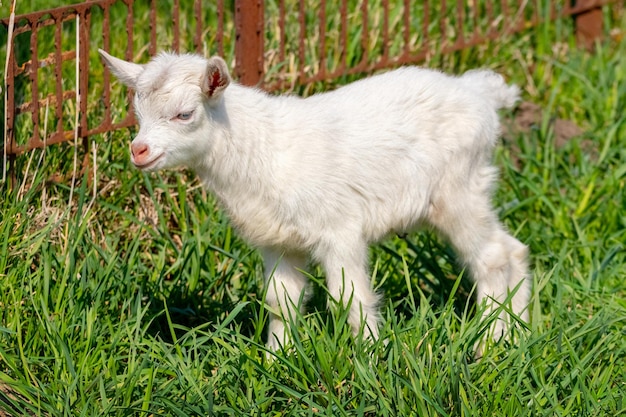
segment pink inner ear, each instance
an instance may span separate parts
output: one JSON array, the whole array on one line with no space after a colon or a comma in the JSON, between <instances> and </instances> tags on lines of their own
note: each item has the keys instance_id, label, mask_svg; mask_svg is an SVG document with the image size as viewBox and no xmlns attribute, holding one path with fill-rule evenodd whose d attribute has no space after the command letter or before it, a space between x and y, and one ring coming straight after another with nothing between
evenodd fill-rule
<instances>
[{"instance_id":1,"label":"pink inner ear","mask_svg":"<svg viewBox=\"0 0 626 417\"><path fill-rule=\"evenodd\" d=\"M213 96L213 95L217 89L223 85L221 77L219 71L212 71L209 75L210 81L209 83L208 96Z\"/></svg>"}]
</instances>

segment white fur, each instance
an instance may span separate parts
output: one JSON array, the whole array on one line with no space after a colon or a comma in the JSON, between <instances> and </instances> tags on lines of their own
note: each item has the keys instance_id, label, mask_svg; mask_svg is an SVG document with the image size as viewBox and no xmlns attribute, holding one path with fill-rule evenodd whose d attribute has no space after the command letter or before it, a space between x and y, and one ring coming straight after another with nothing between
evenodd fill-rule
<instances>
[{"instance_id":1,"label":"white fur","mask_svg":"<svg viewBox=\"0 0 626 417\"><path fill-rule=\"evenodd\" d=\"M477 302L494 298L493 306L504 301L508 293L520 285L512 299L512 311L528 321L529 282L527 278L527 248L503 229L489 200L497 170L490 163L499 132L498 108L511 107L518 98L518 88L504 84L502 77L488 70L472 71L458 77L412 66L373 76L332 91L304 99L293 96L270 96L259 90L231 83L224 60L190 55L161 54L144 66L118 60L101 51L109 67L121 80L136 90L135 107L141 127L132 145L134 163L143 169L154 170L184 165L196 171L205 186L216 195L241 235L263 252L267 274L267 302L274 312L269 325L268 347L275 348L287 341L282 316L288 319L303 297L308 283L300 272L310 258L325 269L329 291L333 298L346 302L352 297L349 321L356 334L365 320L364 333L376 338L378 331L377 295L370 289L367 246L391 233L402 233L429 226L449 240L477 283ZM499 337L504 331L508 318L504 313L491 330Z\"/></svg>"}]
</instances>

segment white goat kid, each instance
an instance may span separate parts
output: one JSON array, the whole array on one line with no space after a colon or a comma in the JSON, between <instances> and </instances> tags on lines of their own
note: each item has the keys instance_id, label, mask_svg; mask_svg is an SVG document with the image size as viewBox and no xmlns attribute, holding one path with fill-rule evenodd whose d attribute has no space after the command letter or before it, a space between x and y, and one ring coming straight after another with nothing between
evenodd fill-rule
<instances>
[{"instance_id":1,"label":"white goat kid","mask_svg":"<svg viewBox=\"0 0 626 417\"><path fill-rule=\"evenodd\" d=\"M449 240L476 283L477 302L488 301L493 309L510 298L512 311L523 320L528 320L529 282L527 275L527 247L505 231L491 205L490 196L497 170L491 164L492 152L499 135L498 109L512 106L518 98L518 87L505 85L502 77L488 70L472 71L456 78L431 70L408 67L367 78L330 92L303 99L295 96L271 96L261 91L234 83L222 58L162 53L144 65L127 62L100 51L105 62L120 81L135 91L134 104L140 127L131 145L131 160L136 167L148 171L184 166L194 170L208 190L214 193L241 235L262 250L265 262L267 292L266 301L274 313L269 322L268 347L274 350L288 341L283 319L289 319L306 295L307 279L300 273L309 259L322 265L326 273L327 286L331 296L345 304L351 299L349 322L355 335L363 328L365 336L378 337L378 297L371 288L368 271L368 244L380 240L390 233L405 233L421 227L430 227ZM503 312L492 328L495 337L502 336L510 319Z\"/></svg>"}]
</instances>

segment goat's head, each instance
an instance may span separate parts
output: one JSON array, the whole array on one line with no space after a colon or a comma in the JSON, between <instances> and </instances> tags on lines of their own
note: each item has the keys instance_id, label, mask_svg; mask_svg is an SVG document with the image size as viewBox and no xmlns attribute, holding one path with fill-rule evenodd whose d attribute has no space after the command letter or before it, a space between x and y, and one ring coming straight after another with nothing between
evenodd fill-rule
<instances>
[{"instance_id":1,"label":"goat's head","mask_svg":"<svg viewBox=\"0 0 626 417\"><path fill-rule=\"evenodd\" d=\"M219 57L205 58L195 55L181 55L162 53L143 65L128 62L112 56L100 49L100 54L111 71L121 82L135 91L134 105L140 128L131 145L131 161L137 167L143 170L154 170L179 166L193 166L196 161L208 152L211 142L210 132L215 121L214 113L218 113L223 93L230 82L230 77L225 61Z\"/></svg>"}]
</instances>

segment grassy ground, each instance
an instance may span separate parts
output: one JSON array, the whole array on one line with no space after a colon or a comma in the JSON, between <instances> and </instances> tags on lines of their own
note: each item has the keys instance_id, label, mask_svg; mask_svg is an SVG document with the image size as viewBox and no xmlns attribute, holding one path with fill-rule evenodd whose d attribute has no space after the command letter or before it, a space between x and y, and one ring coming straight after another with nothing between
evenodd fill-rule
<instances>
[{"instance_id":1,"label":"grassy ground","mask_svg":"<svg viewBox=\"0 0 626 417\"><path fill-rule=\"evenodd\" d=\"M531 248L534 288L531 325L515 345L496 344L478 361L473 360L473 346L484 330L468 297L472 287L462 276L447 245L424 233L388 240L371 249L373 282L384 296L382 337L389 343L365 343L351 337L342 308L326 311L322 272L313 267L311 277L318 289L306 315L296 318L293 348L267 361L263 345L267 315L263 303L262 274L259 256L237 237L211 197L200 189L192 174L184 171L147 175L130 168L126 148L132 132L122 131L96 138L95 186L80 178L72 191L69 182L53 183L45 181L61 167L67 167L72 148L61 146L33 153L28 175L14 189L3 183L0 214L0 410L11 415L81 416L218 415L417 415L614 416L626 413L626 150L626 19L607 14L607 29L620 28L592 54L573 48L568 24L538 30L455 55L433 58L427 65L453 71L478 66L493 67L523 87L525 100L539 104L541 110L527 123L521 112L505 115L509 130L495 157L502 174L495 200L508 227ZM563 132L563 119L577 124L581 133L573 137ZM24 172L29 157L17 161Z\"/></svg>"}]
</instances>

